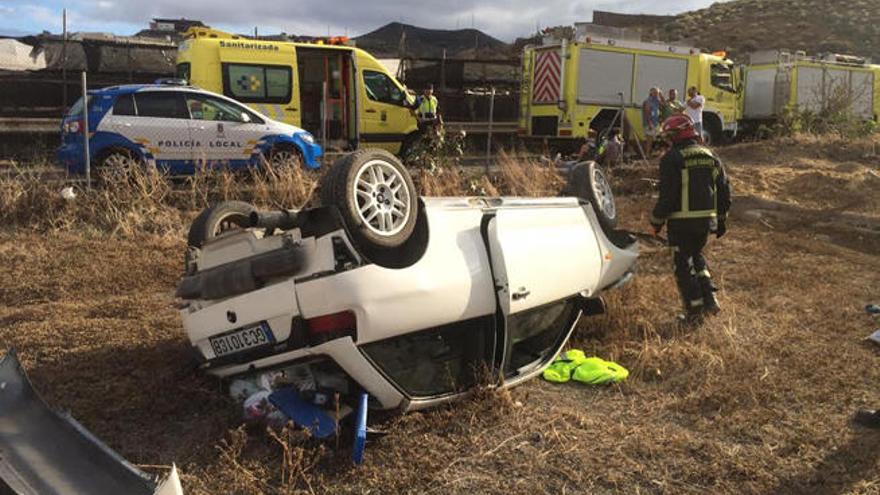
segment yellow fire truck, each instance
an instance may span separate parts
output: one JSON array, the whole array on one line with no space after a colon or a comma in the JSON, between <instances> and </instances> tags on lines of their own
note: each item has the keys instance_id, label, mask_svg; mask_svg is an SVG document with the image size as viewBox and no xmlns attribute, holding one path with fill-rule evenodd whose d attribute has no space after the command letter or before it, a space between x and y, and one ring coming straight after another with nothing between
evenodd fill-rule
<instances>
[{"instance_id":1,"label":"yellow fire truck","mask_svg":"<svg viewBox=\"0 0 880 495\"><path fill-rule=\"evenodd\" d=\"M529 46L524 49L522 64L522 81L518 132L521 136L554 139L586 138L590 129L602 131L610 126L621 127L629 137L643 138L642 102L647 98L651 87L660 87L664 94L670 89L677 89L681 100L685 100L687 87L695 86L706 101L703 115L704 137L709 142L736 133L739 107L738 75L733 62L722 53L708 54L693 48L647 43L629 36L621 30L612 30L589 24L576 24L575 41L545 39L541 46ZM620 113L626 114L621 124Z\"/></svg>"},{"instance_id":2,"label":"yellow fire truck","mask_svg":"<svg viewBox=\"0 0 880 495\"><path fill-rule=\"evenodd\" d=\"M324 143L326 148L353 149L361 146L380 147L396 153L417 134L417 122L409 107L414 99L383 65L367 52L348 45L268 41L247 38L207 28L190 28L188 38L179 46L177 60L177 76L196 86L225 95L242 102L268 117L304 128Z\"/></svg>"},{"instance_id":3,"label":"yellow fire truck","mask_svg":"<svg viewBox=\"0 0 880 495\"><path fill-rule=\"evenodd\" d=\"M878 120L880 116L880 66L871 64L864 58L847 55L831 54L820 57L807 56L804 52L765 51L751 54L749 64L743 68L744 89L743 106L743 123L751 126L776 119L787 109L818 112L835 105L847 105L854 116L867 120Z\"/></svg>"}]
</instances>

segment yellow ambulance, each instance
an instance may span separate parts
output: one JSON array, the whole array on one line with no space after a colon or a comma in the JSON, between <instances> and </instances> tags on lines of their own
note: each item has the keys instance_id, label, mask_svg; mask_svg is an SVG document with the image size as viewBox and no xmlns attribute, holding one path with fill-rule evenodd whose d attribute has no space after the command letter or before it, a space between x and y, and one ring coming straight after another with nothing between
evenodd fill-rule
<instances>
[{"instance_id":1,"label":"yellow ambulance","mask_svg":"<svg viewBox=\"0 0 880 495\"><path fill-rule=\"evenodd\" d=\"M521 136L551 139L558 141L586 137L591 129L601 132L610 126L622 128L629 137L644 138L642 105L652 87L660 87L665 97L669 89L677 89L680 101L685 101L687 88L695 86L705 99L703 116L704 138L710 142L736 133L739 107L739 85L734 63L722 53L710 54L691 48L652 43L613 34L589 24L578 24L574 41L546 39L538 46L526 46L522 60L522 83L518 132ZM626 117L621 125L620 113Z\"/></svg>"},{"instance_id":2,"label":"yellow ambulance","mask_svg":"<svg viewBox=\"0 0 880 495\"><path fill-rule=\"evenodd\" d=\"M399 154L403 145L414 140L417 130L417 120L410 109L414 99L384 66L367 52L348 45L290 42L266 41L238 36L207 28L191 28L177 51L177 76L196 86L228 96L273 119L301 127L312 133L326 149L350 150L360 147L378 147Z\"/></svg>"}]
</instances>

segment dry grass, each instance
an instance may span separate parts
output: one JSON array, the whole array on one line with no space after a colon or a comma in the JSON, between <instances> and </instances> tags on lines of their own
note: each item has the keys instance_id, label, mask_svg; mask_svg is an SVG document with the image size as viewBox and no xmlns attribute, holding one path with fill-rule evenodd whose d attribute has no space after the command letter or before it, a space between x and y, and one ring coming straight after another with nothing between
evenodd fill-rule
<instances>
[{"instance_id":1,"label":"dry grass","mask_svg":"<svg viewBox=\"0 0 880 495\"><path fill-rule=\"evenodd\" d=\"M82 183L74 187L77 197L73 200L65 200L60 193L64 183L45 180L42 176L30 173L27 169L16 169L0 178L0 220L3 224L43 231L61 231L84 230L115 235L134 236L149 234L172 237L180 235L188 227L189 219L206 206L219 201L236 199L248 201L262 208L301 207L311 196L320 175L296 167L274 168L268 166L238 172L204 168L186 179L169 180L154 169L136 170L125 177L106 177L89 190Z\"/></svg>"},{"instance_id":2,"label":"dry grass","mask_svg":"<svg viewBox=\"0 0 880 495\"><path fill-rule=\"evenodd\" d=\"M7 228L0 232L0 343L18 346L25 367L51 404L67 408L96 434L135 463L181 465L188 494L387 493L701 493L764 493L880 494L880 435L850 427L849 417L857 407L880 405L878 351L859 341L879 323L863 313L864 304L878 301L880 258L876 251L849 248L863 234L845 230L829 239L814 224L765 225L736 203L728 237L710 244L709 259L722 287L723 314L698 329L684 329L675 324L676 305L668 253L659 245L645 244L635 282L609 297L609 313L583 321L571 344L624 365L633 372L629 381L613 388L555 385L536 380L508 392L479 391L473 399L428 412L373 420L388 435L370 442L364 466L350 466L348 442L322 444L290 429L270 432L241 430L237 408L216 383L189 367L187 343L173 305L172 289L181 269L183 242L180 228L142 231L137 220L129 220L132 230L96 228L115 224L100 212L73 204L74 211L2 209ZM800 194L799 182L819 188L786 167L801 162L805 174L853 169L846 191L860 190L861 173L877 172L876 163L854 151L839 155L818 142L796 140L734 146L722 150L738 191L786 202ZM456 170L417 178L423 191L434 194L470 192L473 181L495 194L547 194L560 180L542 167L519 165L512 159L490 180ZM652 200L648 179L656 176L653 169L636 167L614 171L615 182L629 192L618 201L626 228L644 230ZM191 188L211 195L174 197L184 185L174 188L159 202L183 218L209 200L248 194L222 182ZM813 198L798 198L800 210L819 216L827 210ZM33 194L18 204L4 191L1 204L45 205ZM851 207L867 218L880 215L872 203ZM305 187L285 201L296 203L307 198ZM763 188L761 180L772 173L774 188ZM101 235L81 235L86 224ZM119 204L96 197L95 205Z\"/></svg>"}]
</instances>

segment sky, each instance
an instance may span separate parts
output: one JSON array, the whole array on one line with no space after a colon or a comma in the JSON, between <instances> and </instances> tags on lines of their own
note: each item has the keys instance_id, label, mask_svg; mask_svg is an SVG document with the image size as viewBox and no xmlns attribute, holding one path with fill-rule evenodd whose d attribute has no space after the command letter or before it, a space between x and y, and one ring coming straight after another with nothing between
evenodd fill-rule
<instances>
[{"instance_id":1,"label":"sky","mask_svg":"<svg viewBox=\"0 0 880 495\"><path fill-rule=\"evenodd\" d=\"M0 0L0 35L17 36L48 31L59 34L62 26L62 9L68 9L68 30L110 32L117 34L132 34L146 27L152 17L198 19L213 27L234 32L251 33L256 26L261 34L286 33L304 35L361 35L394 20L433 29L476 28L505 41L533 33L537 26L570 25L577 21L590 21L593 9L630 13L673 14L710 5L712 0L631 0L626 2L602 0L376 0L68 0Z\"/></svg>"}]
</instances>

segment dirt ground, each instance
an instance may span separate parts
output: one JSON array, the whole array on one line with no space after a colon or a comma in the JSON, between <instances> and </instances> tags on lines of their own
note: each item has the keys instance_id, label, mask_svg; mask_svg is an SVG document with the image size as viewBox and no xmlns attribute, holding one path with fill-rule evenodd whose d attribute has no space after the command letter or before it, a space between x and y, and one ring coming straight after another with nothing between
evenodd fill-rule
<instances>
[{"instance_id":1,"label":"dirt ground","mask_svg":"<svg viewBox=\"0 0 880 495\"><path fill-rule=\"evenodd\" d=\"M182 268L183 236L110 236L67 229L39 233L24 227L0 229L0 345L16 348L35 385L52 406L70 410L79 421L129 460L154 473L176 462L188 494L363 493L496 493L500 494L633 493L880 494L880 433L851 425L852 412L861 407L880 407L880 349L861 340L880 326L863 308L880 300L880 162L870 146L826 148L820 139L733 145L722 149L737 196L728 236L711 243L707 254L721 287L722 314L696 329L683 329L675 321L677 305L668 251L657 243L643 243L639 274L630 285L608 296L609 313L582 321L571 345L628 367L631 379L618 386L555 385L538 379L507 392L479 391L474 398L437 410L381 419L374 426L387 434L369 442L364 466L349 465L349 442L318 444L289 431L276 434L240 429L239 411L217 382L193 370L172 294ZM645 231L651 201L650 168L638 167L615 172L615 185L627 194L617 199L627 228Z\"/></svg>"}]
</instances>

